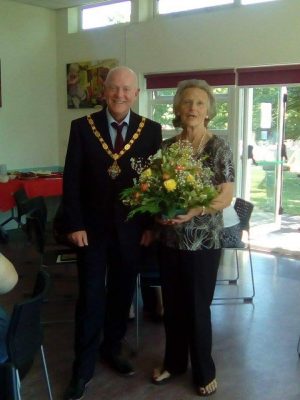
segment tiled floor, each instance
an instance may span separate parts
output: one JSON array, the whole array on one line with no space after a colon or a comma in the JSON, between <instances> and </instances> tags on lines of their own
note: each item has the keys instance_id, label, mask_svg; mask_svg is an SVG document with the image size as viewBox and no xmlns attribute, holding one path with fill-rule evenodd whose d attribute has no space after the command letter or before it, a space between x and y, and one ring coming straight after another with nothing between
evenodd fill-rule
<instances>
[{"instance_id":1,"label":"tiled floor","mask_svg":"<svg viewBox=\"0 0 300 400\"><path fill-rule=\"evenodd\" d=\"M285 214L281 216L281 223L277 224L273 223L264 223L264 214L256 215L256 219L252 219L251 234L251 244L255 249L271 252L278 254L289 255L296 257L300 257L300 216L293 216Z\"/></svg>"},{"instance_id":2,"label":"tiled floor","mask_svg":"<svg viewBox=\"0 0 300 400\"><path fill-rule=\"evenodd\" d=\"M297 344L300 332L300 260L268 254L255 253L253 258L256 288L256 295L252 305L241 302L228 302L211 306L214 331L214 357L216 362L219 387L218 392L210 398L217 400L300 400L300 360L297 353ZM85 399L90 400L190 400L197 398L191 385L191 371L166 385L157 387L149 382L152 368L160 364L164 345L164 335L163 326L143 318L141 322L140 345L138 353L132 360L136 367L137 373L133 378L125 378L118 376L99 362L96 369L95 377L91 383ZM53 390L54 400L60 400L69 378L72 359L73 323L56 323L45 327L45 349ZM1 297L1 303L10 308L14 302L21 298L22 292L31 288L39 260L26 243L21 233L6 245L0 245L0 250L15 261L18 271L23 275L16 289L11 293ZM32 369L23 381L23 400L47 400L47 394L38 358ZM243 294L249 292L249 268L246 253L244 257L245 264L241 271L241 279L238 286L217 285L216 295ZM73 301L67 303L49 303L44 306L44 319L72 318L74 305ZM69 278L65 280L55 280L56 294L76 293L76 281ZM225 271L221 268L220 275L232 276L234 267L229 253L225 259L226 266ZM134 349L135 343L135 322L130 322L127 337L129 345ZM74 277L75 271L71 269L65 272Z\"/></svg>"}]
</instances>

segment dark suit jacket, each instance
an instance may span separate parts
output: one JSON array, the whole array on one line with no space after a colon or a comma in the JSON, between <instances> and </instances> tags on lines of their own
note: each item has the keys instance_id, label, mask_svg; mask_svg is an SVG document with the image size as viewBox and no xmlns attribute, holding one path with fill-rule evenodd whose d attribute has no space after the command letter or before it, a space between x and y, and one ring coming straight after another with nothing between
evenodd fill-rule
<instances>
[{"instance_id":1,"label":"dark suit jacket","mask_svg":"<svg viewBox=\"0 0 300 400\"><path fill-rule=\"evenodd\" d=\"M119 197L121 191L125 188L132 186L134 178L138 176L132 168L130 160L133 157L146 159L149 155L153 155L160 147L162 139L160 124L147 119L139 137L132 146L118 161L122 172L116 179L112 179L107 172L114 160L105 152L100 143L93 133L86 116L72 121L69 141L65 164L64 175L63 200L66 228L68 232L83 230L103 236L112 225L123 224L127 217L129 209L122 204ZM91 114L95 125L112 151L112 145L108 128L108 123L105 110ZM131 111L126 139L127 143L135 132L136 132L142 117ZM146 223L145 216L139 216L129 223Z\"/></svg>"}]
</instances>

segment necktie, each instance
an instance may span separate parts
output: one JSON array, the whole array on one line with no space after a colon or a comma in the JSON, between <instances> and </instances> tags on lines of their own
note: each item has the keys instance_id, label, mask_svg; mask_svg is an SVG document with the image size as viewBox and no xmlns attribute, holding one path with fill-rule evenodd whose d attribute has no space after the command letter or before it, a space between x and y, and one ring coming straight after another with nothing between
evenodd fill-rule
<instances>
[{"instance_id":1,"label":"necktie","mask_svg":"<svg viewBox=\"0 0 300 400\"><path fill-rule=\"evenodd\" d=\"M116 130L117 134L114 147L114 151L117 153L118 153L123 149L124 145L124 141L122 135L122 130L125 125L127 125L126 122L122 122L121 124L117 124L116 122L112 122L111 124L114 129Z\"/></svg>"}]
</instances>

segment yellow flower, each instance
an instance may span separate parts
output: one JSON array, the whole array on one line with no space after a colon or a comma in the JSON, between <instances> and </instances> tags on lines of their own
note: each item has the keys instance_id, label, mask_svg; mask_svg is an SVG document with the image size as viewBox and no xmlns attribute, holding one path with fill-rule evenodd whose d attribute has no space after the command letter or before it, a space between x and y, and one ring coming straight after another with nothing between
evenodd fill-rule
<instances>
[{"instance_id":1,"label":"yellow flower","mask_svg":"<svg viewBox=\"0 0 300 400\"><path fill-rule=\"evenodd\" d=\"M151 176L152 174L152 172L150 168L148 168L142 172L141 175L142 178L147 178Z\"/></svg>"},{"instance_id":2,"label":"yellow flower","mask_svg":"<svg viewBox=\"0 0 300 400\"><path fill-rule=\"evenodd\" d=\"M171 192L175 190L177 185L175 180L173 179L169 179L163 182L163 183L165 187L168 192Z\"/></svg>"},{"instance_id":3,"label":"yellow flower","mask_svg":"<svg viewBox=\"0 0 300 400\"><path fill-rule=\"evenodd\" d=\"M187 179L186 177L188 183L194 183L195 181L195 177L192 175L191 174L187 175Z\"/></svg>"}]
</instances>

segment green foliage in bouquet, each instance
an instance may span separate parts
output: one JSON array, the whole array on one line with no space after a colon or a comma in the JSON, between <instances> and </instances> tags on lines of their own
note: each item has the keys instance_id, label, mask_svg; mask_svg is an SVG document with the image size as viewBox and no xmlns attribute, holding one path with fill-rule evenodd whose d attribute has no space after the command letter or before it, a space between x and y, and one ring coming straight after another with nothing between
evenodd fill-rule
<instances>
[{"instance_id":1,"label":"green foliage in bouquet","mask_svg":"<svg viewBox=\"0 0 300 400\"><path fill-rule=\"evenodd\" d=\"M188 141L177 141L170 146L159 151L153 156L149 157L148 162L144 165L138 160L132 159L132 167L139 173L139 177L135 181L133 186L124 190L121 194L121 198L124 203L132 208L127 218L133 217L137 213L148 213L152 215L162 214L168 218L172 218L179 214L185 214L190 208L201 206L208 206L218 193L211 181L212 171L208 168L203 166L203 160L195 158L192 146Z\"/></svg>"}]
</instances>

